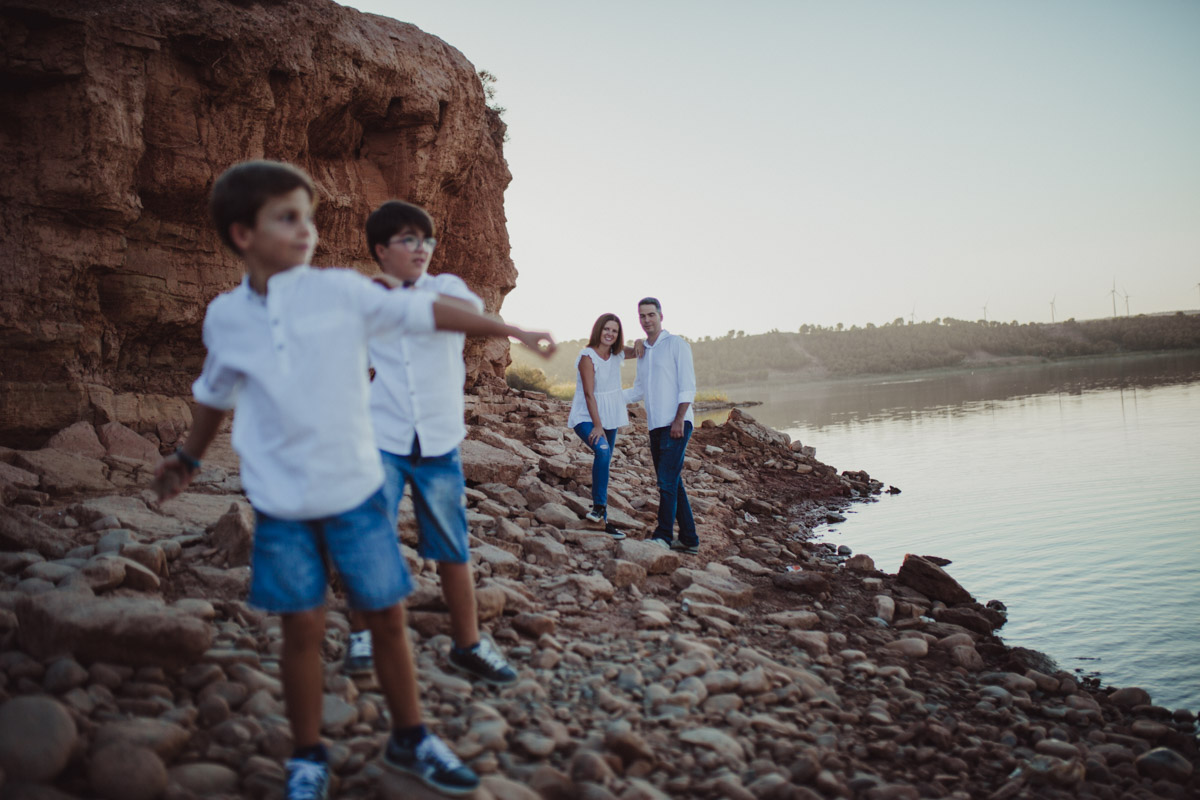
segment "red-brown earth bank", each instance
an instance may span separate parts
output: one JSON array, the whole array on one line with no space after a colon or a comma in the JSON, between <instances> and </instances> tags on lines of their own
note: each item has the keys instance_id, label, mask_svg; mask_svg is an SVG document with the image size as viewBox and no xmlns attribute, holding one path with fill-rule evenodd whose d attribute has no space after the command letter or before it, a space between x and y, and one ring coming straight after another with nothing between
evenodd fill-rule
<instances>
[{"instance_id":1,"label":"red-brown earth bank","mask_svg":"<svg viewBox=\"0 0 1200 800\"><path fill-rule=\"evenodd\" d=\"M429 209L442 230L434 270L458 273L496 312L516 281L504 218L503 193L511 178L502 154L505 125L487 105L475 68L458 50L413 26L318 0L265 3L177 0L150 3L103 0L0 0L0 398L0 441L33 447L73 421L119 422L168 447L190 423L187 390L204 358L199 329L206 303L241 280L241 263L221 246L206 214L206 199L214 178L237 161L264 157L293 162L311 172L318 186L317 226L321 237L313 263L373 269L361 228L370 210L391 197L414 201ZM501 385L509 353L504 342L470 341L467 348L468 384Z\"/></svg>"}]
</instances>

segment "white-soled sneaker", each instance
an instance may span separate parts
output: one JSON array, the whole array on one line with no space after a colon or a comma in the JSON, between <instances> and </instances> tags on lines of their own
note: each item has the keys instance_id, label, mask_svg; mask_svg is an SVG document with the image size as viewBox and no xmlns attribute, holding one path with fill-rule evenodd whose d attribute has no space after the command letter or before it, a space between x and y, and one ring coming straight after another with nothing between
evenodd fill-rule
<instances>
[{"instance_id":1,"label":"white-soled sneaker","mask_svg":"<svg viewBox=\"0 0 1200 800\"><path fill-rule=\"evenodd\" d=\"M517 673L502 654L488 638L481 638L477 646L466 651L453 646L448 657L449 663L460 671L491 684L499 686L509 685L516 682L518 677Z\"/></svg>"},{"instance_id":2,"label":"white-soled sneaker","mask_svg":"<svg viewBox=\"0 0 1200 800\"><path fill-rule=\"evenodd\" d=\"M435 790L452 795L463 795L473 791L481 784L476 774L462 763L453 751L438 736L428 733L415 748L403 747L397 743L395 736L389 737L382 759L385 766L395 771L412 775Z\"/></svg>"},{"instance_id":3,"label":"white-soled sneaker","mask_svg":"<svg viewBox=\"0 0 1200 800\"><path fill-rule=\"evenodd\" d=\"M369 629L350 633L343 664L343 673L349 676L363 676L372 674L374 670L372 641Z\"/></svg>"},{"instance_id":4,"label":"white-soled sneaker","mask_svg":"<svg viewBox=\"0 0 1200 800\"><path fill-rule=\"evenodd\" d=\"M286 761L286 800L327 800L329 791L330 775L327 762L320 762L297 758Z\"/></svg>"}]
</instances>

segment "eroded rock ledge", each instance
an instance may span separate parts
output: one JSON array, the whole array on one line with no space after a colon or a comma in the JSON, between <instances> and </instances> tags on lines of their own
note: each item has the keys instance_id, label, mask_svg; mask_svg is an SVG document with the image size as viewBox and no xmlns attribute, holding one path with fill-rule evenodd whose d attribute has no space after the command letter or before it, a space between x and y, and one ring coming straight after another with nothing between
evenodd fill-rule
<instances>
[{"instance_id":1,"label":"eroded rock ledge","mask_svg":"<svg viewBox=\"0 0 1200 800\"><path fill-rule=\"evenodd\" d=\"M618 439L609 514L631 537L619 543L584 523L591 456L565 427L567 404L529 393L469 397L470 435L463 448L481 624L510 654L522 680L502 692L473 685L444 671L450 640L434 567L417 558L411 505L402 506L401 537L418 586L409 603L424 709L437 730L485 779L478 797L508 800L707 798L1186 798L1200 791L1194 714L1157 707L1141 688L1105 689L1081 683L1035 653L1008 648L994 635L1003 613L979 603L932 559L912 557L896 576L878 572L864 553L840 560L808 533L864 474L846 478L742 412L696 430L685 473L700 524L700 556L683 556L640 541L653 524L655 496L643 418ZM41 451L0 450L0 792L6 797L278 797L290 744L278 674L280 620L245 606L252 517L240 494L236 462L223 436L191 491L157 509L144 491L154 452L110 427L103 439L89 426L74 426ZM389 729L382 698L373 682L354 683L337 673L349 629L338 597L329 618L323 728L344 798L427 797L421 789L381 773L374 763Z\"/></svg>"},{"instance_id":2,"label":"eroded rock ledge","mask_svg":"<svg viewBox=\"0 0 1200 800\"><path fill-rule=\"evenodd\" d=\"M515 283L503 209L503 193L511 178L502 154L504 124L486 103L476 70L458 50L411 25L345 8L327 0L245 3L210 0L0 0L0 330L0 440L30 448L73 421L119 422L170 446L191 420L184 397L204 357L199 328L207 302L241 280L241 263L222 249L206 215L206 199L213 180L228 166L255 156L291 161L311 172L320 190L317 224L321 239L313 263L373 269L361 229L370 210L393 196L425 205L443 230L434 269L460 274L495 312ZM500 384L508 358L507 343L471 341L466 350L469 384Z\"/></svg>"}]
</instances>

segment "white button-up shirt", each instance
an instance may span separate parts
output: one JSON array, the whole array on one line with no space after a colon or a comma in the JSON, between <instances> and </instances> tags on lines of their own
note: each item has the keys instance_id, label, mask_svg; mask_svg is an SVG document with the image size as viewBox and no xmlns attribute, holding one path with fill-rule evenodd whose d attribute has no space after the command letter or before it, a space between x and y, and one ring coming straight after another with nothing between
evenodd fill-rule
<instances>
[{"instance_id":1,"label":"white button-up shirt","mask_svg":"<svg viewBox=\"0 0 1200 800\"><path fill-rule=\"evenodd\" d=\"M694 403L696 386L692 354L689 343L681 337L670 334L664 328L653 346L645 341L645 352L642 358L637 360L637 372L634 386L624 392L625 403L631 403L645 399L648 429L653 429L670 426L674 420L680 403ZM695 423L693 410L690 405L683 420Z\"/></svg>"},{"instance_id":2,"label":"white button-up shirt","mask_svg":"<svg viewBox=\"0 0 1200 800\"><path fill-rule=\"evenodd\" d=\"M376 373L370 389L370 406L378 449L399 455L411 455L414 436L419 437L422 456L444 456L460 444L465 435L463 394L465 379L463 355L465 334L441 331L413 335L398 331L388 331L370 339L370 362ZM392 291L431 298L444 295L468 301L480 312L484 304L458 276L448 273L436 275L423 274L410 288Z\"/></svg>"},{"instance_id":3,"label":"white button-up shirt","mask_svg":"<svg viewBox=\"0 0 1200 800\"><path fill-rule=\"evenodd\" d=\"M361 504L383 485L383 472L369 416L368 338L392 331L425 332L433 330L432 296L386 290L353 270L296 267L270 277L265 297L254 292L247 281L209 303L202 336L208 352L202 373L192 387L197 402L221 410L235 409L232 443L241 460L241 479L246 495L257 510L284 519L314 519L342 513Z\"/></svg>"}]
</instances>

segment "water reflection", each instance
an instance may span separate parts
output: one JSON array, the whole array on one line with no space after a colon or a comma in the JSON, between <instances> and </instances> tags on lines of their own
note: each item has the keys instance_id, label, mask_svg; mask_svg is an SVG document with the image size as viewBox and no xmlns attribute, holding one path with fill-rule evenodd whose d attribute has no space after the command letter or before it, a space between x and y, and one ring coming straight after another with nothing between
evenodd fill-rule
<instances>
[{"instance_id":1,"label":"water reflection","mask_svg":"<svg viewBox=\"0 0 1200 800\"><path fill-rule=\"evenodd\" d=\"M1138 389L1183 384L1200 380L1200 353L1192 353L1088 360L933 373L912 377L838 380L796 384L766 384L738 387L727 391L734 399L761 400L763 404L749 410L760 422L778 428L816 428L882 420L912 420L932 416L952 418L981 413L994 414L996 403L1044 395L1058 395L1060 406L1064 399L1102 390L1120 390L1122 414L1136 419ZM724 415L711 415L719 424Z\"/></svg>"}]
</instances>

